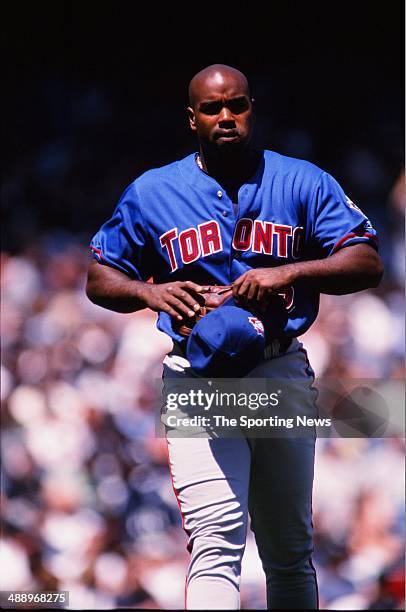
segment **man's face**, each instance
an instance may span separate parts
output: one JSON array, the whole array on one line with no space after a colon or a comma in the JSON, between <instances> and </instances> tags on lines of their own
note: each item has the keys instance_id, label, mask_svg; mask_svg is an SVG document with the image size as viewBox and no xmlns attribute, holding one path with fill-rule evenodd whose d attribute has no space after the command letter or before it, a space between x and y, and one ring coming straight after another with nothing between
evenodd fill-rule
<instances>
[{"instance_id":1,"label":"man's face","mask_svg":"<svg viewBox=\"0 0 406 612\"><path fill-rule=\"evenodd\" d=\"M246 82L233 74L217 72L199 80L193 87L192 106L188 107L189 120L191 129L196 132L202 147L224 153L241 151L245 148L251 139L253 119L252 103Z\"/></svg>"}]
</instances>

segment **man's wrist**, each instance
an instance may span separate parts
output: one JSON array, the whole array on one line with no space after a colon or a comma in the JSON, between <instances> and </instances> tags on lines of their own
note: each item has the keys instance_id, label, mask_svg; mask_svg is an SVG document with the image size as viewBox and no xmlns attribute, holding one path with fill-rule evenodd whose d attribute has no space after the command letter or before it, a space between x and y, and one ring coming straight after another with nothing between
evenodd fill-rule
<instances>
[{"instance_id":1,"label":"man's wrist","mask_svg":"<svg viewBox=\"0 0 406 612\"><path fill-rule=\"evenodd\" d=\"M293 264L289 264L291 267L290 273L291 279L290 284L300 281L308 281L315 280L319 276L320 272L319 260L312 260L310 261L305 261L297 262Z\"/></svg>"},{"instance_id":2,"label":"man's wrist","mask_svg":"<svg viewBox=\"0 0 406 612\"><path fill-rule=\"evenodd\" d=\"M134 288L134 298L145 306L148 306L147 301L148 303L148 297L150 293L151 289L151 284L143 281L136 281Z\"/></svg>"},{"instance_id":3,"label":"man's wrist","mask_svg":"<svg viewBox=\"0 0 406 612\"><path fill-rule=\"evenodd\" d=\"M290 285L301 279L305 277L306 273L305 265L304 267L303 264L304 262L295 262L297 263L287 264L286 269L287 267L286 273L287 271L288 280L286 284Z\"/></svg>"}]
</instances>

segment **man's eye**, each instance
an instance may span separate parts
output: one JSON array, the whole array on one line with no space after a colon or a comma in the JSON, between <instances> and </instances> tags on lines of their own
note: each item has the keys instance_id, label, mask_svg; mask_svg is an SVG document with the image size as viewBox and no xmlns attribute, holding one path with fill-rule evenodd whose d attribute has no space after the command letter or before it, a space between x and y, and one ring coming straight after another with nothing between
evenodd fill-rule
<instances>
[{"instance_id":1,"label":"man's eye","mask_svg":"<svg viewBox=\"0 0 406 612\"><path fill-rule=\"evenodd\" d=\"M232 100L228 103L228 107L231 112L235 114L238 114L244 112L248 109L248 101L244 98L240 98L242 99Z\"/></svg>"},{"instance_id":2,"label":"man's eye","mask_svg":"<svg viewBox=\"0 0 406 612\"><path fill-rule=\"evenodd\" d=\"M214 102L212 103L208 103L201 106L201 112L208 115L215 115L220 113L222 107L221 103Z\"/></svg>"}]
</instances>

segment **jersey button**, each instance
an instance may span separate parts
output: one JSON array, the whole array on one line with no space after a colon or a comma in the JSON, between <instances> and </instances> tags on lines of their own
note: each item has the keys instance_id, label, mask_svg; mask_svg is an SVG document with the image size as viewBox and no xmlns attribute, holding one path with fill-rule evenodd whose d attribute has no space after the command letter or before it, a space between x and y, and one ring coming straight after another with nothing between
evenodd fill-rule
<instances>
[{"instance_id":1,"label":"jersey button","mask_svg":"<svg viewBox=\"0 0 406 612\"><path fill-rule=\"evenodd\" d=\"M218 190L217 192L217 196L220 200L221 199L223 194L221 190Z\"/></svg>"},{"instance_id":2,"label":"jersey button","mask_svg":"<svg viewBox=\"0 0 406 612\"><path fill-rule=\"evenodd\" d=\"M225 210L223 210L222 213L223 216L226 217L228 216L228 212Z\"/></svg>"}]
</instances>

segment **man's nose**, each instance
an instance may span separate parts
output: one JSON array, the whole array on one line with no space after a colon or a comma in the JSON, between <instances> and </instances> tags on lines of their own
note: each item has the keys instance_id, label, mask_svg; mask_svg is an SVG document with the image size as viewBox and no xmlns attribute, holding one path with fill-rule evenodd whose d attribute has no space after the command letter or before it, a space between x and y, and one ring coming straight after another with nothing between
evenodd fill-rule
<instances>
[{"instance_id":1,"label":"man's nose","mask_svg":"<svg viewBox=\"0 0 406 612\"><path fill-rule=\"evenodd\" d=\"M226 124L233 123L234 123L234 118L232 114L229 109L225 106L223 106L219 115L218 120L219 124L228 123Z\"/></svg>"}]
</instances>

